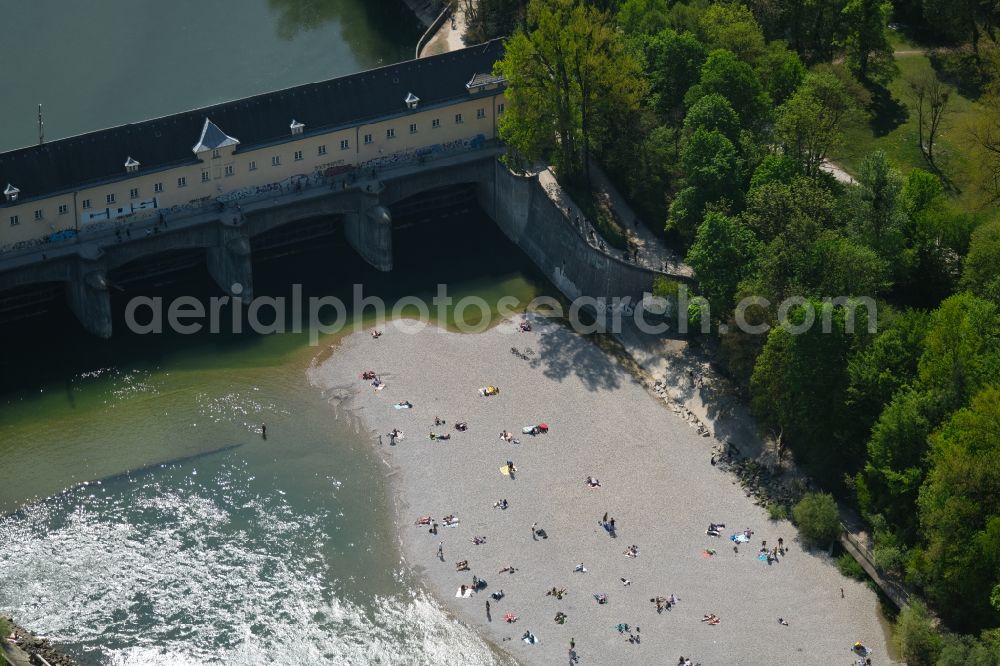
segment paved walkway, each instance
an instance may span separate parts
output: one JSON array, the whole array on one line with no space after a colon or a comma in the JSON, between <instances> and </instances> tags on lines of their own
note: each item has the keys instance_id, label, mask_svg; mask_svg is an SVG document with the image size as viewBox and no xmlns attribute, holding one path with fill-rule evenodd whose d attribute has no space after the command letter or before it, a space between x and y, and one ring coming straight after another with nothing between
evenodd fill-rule
<instances>
[{"instance_id":1,"label":"paved walkway","mask_svg":"<svg viewBox=\"0 0 1000 666\"><path fill-rule=\"evenodd\" d=\"M464 3L459 1L449 20L445 20L437 32L428 42L420 53L418 57L427 57L465 48L462 38L466 30Z\"/></svg>"}]
</instances>

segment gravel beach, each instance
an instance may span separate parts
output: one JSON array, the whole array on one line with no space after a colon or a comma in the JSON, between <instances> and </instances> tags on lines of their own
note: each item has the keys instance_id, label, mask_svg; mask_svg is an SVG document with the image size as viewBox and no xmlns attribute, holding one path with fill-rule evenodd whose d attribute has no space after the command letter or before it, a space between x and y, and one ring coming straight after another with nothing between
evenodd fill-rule
<instances>
[{"instance_id":1,"label":"gravel beach","mask_svg":"<svg viewBox=\"0 0 1000 666\"><path fill-rule=\"evenodd\" d=\"M456 334L429 325L416 334L400 332L390 322L380 340L360 332L342 340L332 354L309 369L310 380L347 416L360 419L391 469L404 557L448 610L525 664L567 663L571 638L582 664L675 664L681 654L700 664L852 665L851 644L860 639L872 650L872 664L890 664L875 595L865 585L841 576L827 553L805 551L790 523L770 521L727 473L709 464L712 438L705 438L656 400L610 356L560 324L532 318L533 332L518 332L517 321L507 321L481 334ZM775 546L780 536L790 552L771 565L756 557L762 541ZM460 584L470 585L474 574L488 585L470 598L455 598ZM735 553L729 535L750 527L753 538ZM675 594L680 602L659 614L651 598ZM377 392L359 374L374 369L388 386ZM523 435L521 427L545 422L551 427L547 434ZM413 521L429 514L439 524L437 536ZM605 512L616 520L616 538L598 524ZM709 522L726 524L720 539L705 535ZM496 397L481 397L477 390L491 384L502 389ZM517 467L514 480L499 471L508 459ZM452 513L460 520L456 527L445 527L440 519ZM396 427L406 436L391 446L388 433ZM506 443L497 435L510 430L521 443ZM539 638L532 646L520 640L526 629ZM710 612L722 619L714 627L700 620ZM431 441L429 432L452 434L448 441ZM545 593L554 587L567 591L561 600ZM636 559L622 554L632 544L640 548ZM456 572L455 563L467 559L470 571ZM590 474L602 484L593 489L584 482ZM468 431L455 431L455 421L468 421ZM516 624L503 621L507 611L518 615ZM401 401L412 401L413 409L393 409ZM499 499L509 500L506 511L493 507ZM547 538L534 536L532 524L545 531ZM568 617L563 625L553 621L559 611ZM593 595L607 594L607 604L598 604ZM505 595L499 602L489 595L502 589ZM435 415L448 425L434 427ZM587 573L573 572L582 561ZM498 573L510 565L516 573Z\"/></svg>"}]
</instances>

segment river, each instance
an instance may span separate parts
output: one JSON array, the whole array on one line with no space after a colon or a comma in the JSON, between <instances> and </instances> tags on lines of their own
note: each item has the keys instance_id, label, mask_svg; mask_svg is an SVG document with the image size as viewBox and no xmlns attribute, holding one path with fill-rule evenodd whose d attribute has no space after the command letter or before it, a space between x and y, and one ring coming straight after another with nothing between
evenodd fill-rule
<instances>
[{"instance_id":1,"label":"river","mask_svg":"<svg viewBox=\"0 0 1000 666\"><path fill-rule=\"evenodd\" d=\"M116 335L110 342L91 338L63 306L0 331L0 608L33 630L50 637L85 665L320 663L467 664L504 663L492 647L444 613L411 576L397 550L386 478L367 432L306 382L305 370L336 338L311 347L305 334L133 335L120 322L125 300L135 294L212 296L218 291L203 268L134 286L115 297ZM53 86L39 84L57 75L66 86L46 114L47 133L64 135L358 69L410 55L417 30L404 16L366 2L246 0L236 16L219 1L109 2L85 10L53 2L18 3L3 60L25 48L39 59L7 89L17 101ZM480 211L457 209L429 224L396 231L396 270L385 275L368 268L337 235L290 255L254 259L256 295L286 296L295 282L307 295L348 295L354 282L390 302L404 295L432 296L438 283L448 283L450 295L513 296L522 304L550 287ZM30 140L31 124L7 123L0 141L9 147ZM29 48L42 33L53 50ZM100 31L75 32L79 25L104 26ZM75 55L89 44L87 59Z\"/></svg>"}]
</instances>

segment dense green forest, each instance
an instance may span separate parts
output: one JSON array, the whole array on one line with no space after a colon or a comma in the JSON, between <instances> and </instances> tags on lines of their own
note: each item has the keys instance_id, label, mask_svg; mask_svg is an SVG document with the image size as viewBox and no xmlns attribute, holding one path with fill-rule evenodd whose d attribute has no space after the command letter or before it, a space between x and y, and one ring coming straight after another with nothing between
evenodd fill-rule
<instances>
[{"instance_id":1,"label":"dense green forest","mask_svg":"<svg viewBox=\"0 0 1000 666\"><path fill-rule=\"evenodd\" d=\"M655 221L696 271L702 302L687 313L716 342L724 368L744 390L763 427L781 438L799 465L841 500L854 505L871 525L879 567L917 589L951 632L936 630L920 602L901 614L898 625L903 654L911 664L1000 664L1000 433L1000 47L1000 4L987 0L690 0L478 0L469 16L470 41L508 35L506 57L497 67L509 81L507 109L499 127L515 159L545 159L574 192L587 187L591 159L605 167L647 221ZM792 325L806 316L808 303L822 313L825 298L870 299L873 308L827 307L830 325L796 334L779 325L778 304L792 296L799 299L785 314ZM764 335L741 332L735 317L773 325ZM839 158L852 177L830 175L829 160ZM749 296L759 304L736 311Z\"/></svg>"}]
</instances>

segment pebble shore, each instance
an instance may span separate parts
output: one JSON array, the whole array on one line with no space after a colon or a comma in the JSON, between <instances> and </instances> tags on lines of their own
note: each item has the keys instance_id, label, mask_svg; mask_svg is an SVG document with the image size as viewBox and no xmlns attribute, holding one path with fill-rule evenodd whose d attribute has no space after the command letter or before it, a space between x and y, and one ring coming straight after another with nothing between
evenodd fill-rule
<instances>
[{"instance_id":1,"label":"pebble shore","mask_svg":"<svg viewBox=\"0 0 1000 666\"><path fill-rule=\"evenodd\" d=\"M681 654L703 664L850 664L852 644L859 639L872 649L873 664L890 664L874 593L863 584L843 577L826 553L805 550L788 521L770 521L765 510L748 498L734 476L710 462L716 442L675 414L597 346L558 323L532 317L533 332L518 332L518 318L477 334L457 334L428 325L417 333L399 331L392 322L378 341L361 332L342 340L332 354L309 370L310 380L324 391L340 418L358 419L390 468L404 559L446 608L524 664L567 663L571 638L582 664L675 663ZM773 546L781 536L789 553L771 566L756 557L762 540ZM488 585L470 598L455 598L460 584L470 585L474 574ZM672 609L658 614L650 598L675 594L681 601ZM754 538L735 553L728 534L752 528ZM376 392L359 374L375 370L388 387ZM542 422L551 426L548 435L521 435L521 427ZM436 536L413 521L428 514L440 524ZM616 539L598 524L605 512L616 519ZM726 523L721 539L704 534L709 522ZM489 384L502 388L499 396L481 398L477 390ZM511 459L518 470L513 480L499 471ZM387 433L396 427L406 436L392 447ZM440 520L450 513L460 518L457 527L445 527ZM519 445L499 440L501 430L513 431ZM534 646L520 640L526 629L540 639ZM700 621L709 612L722 618L714 627ZM561 600L545 594L552 586L567 591ZM449 441L431 441L429 432L452 434ZM640 547L637 559L622 555L632 543ZM587 487L588 474L600 478L601 488ZM453 430L456 420L470 423L466 433ZM468 560L470 571L456 572L456 561ZM503 622L507 611L519 616L514 625ZM508 499L508 510L492 508L499 499ZM400 401L411 401L413 409L393 409ZM565 625L554 622L557 611L567 614ZM599 605L592 595L604 593L609 603ZM489 595L502 588L506 596L498 602ZM549 538L532 536L535 523ZM475 536L487 537L482 546L471 543ZM435 415L448 422L435 428ZM581 561L588 572L573 572ZM443 562L436 556L443 541ZM516 573L498 573L510 565Z\"/></svg>"}]
</instances>

